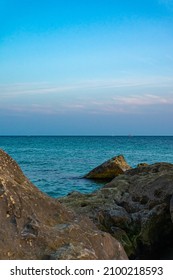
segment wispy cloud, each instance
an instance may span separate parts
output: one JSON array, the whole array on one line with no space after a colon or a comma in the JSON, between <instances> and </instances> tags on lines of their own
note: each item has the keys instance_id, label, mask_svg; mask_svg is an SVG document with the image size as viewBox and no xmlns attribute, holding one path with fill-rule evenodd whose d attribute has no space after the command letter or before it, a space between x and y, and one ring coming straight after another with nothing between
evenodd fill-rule
<instances>
[{"instance_id":1,"label":"wispy cloud","mask_svg":"<svg viewBox=\"0 0 173 280\"><path fill-rule=\"evenodd\" d=\"M30 83L32 84L21 84L5 85L1 85L0 88L0 96L3 97L13 97L35 95L41 95L59 93L63 93L67 91L70 91L76 88L76 86L68 85L70 86L55 86L48 84L34 84Z\"/></svg>"},{"instance_id":2,"label":"wispy cloud","mask_svg":"<svg viewBox=\"0 0 173 280\"><path fill-rule=\"evenodd\" d=\"M48 95L46 96L58 95L67 93L76 94L82 94L83 91L87 91L87 94L94 93L95 90L105 90L106 94L106 89L110 90L122 88L123 89L138 88L136 87L143 88L148 87L152 88L156 87L173 87L173 81L172 77L150 77L146 78L126 78L122 79L88 80L77 83L73 82L73 83L68 82L65 84L59 85L61 84L39 83L22 83L14 84L8 85L10 84L0 84L0 98L17 98L23 96L43 96Z\"/></svg>"},{"instance_id":3,"label":"wispy cloud","mask_svg":"<svg viewBox=\"0 0 173 280\"><path fill-rule=\"evenodd\" d=\"M24 115L25 113L32 114L38 114L53 115L74 113L97 114L127 114L134 113L138 114L145 111L145 109L151 107L155 109L155 111L162 107L173 105L173 81L172 77L151 77L149 78L135 78L104 80L93 80L83 81L79 83L68 83L64 85L56 85L45 83L37 83L5 85L0 85L0 96L1 102L0 107L1 111L13 114Z\"/></svg>"},{"instance_id":4,"label":"wispy cloud","mask_svg":"<svg viewBox=\"0 0 173 280\"><path fill-rule=\"evenodd\" d=\"M168 96L164 97L155 95L145 94L147 95L137 96L127 96L121 97L123 96L117 96L112 99L118 104L125 105L143 106L149 105L166 104L173 104L173 97Z\"/></svg>"},{"instance_id":5,"label":"wispy cloud","mask_svg":"<svg viewBox=\"0 0 173 280\"><path fill-rule=\"evenodd\" d=\"M170 111L170 108L173 104L173 96L163 96L147 94L142 95L127 95L119 96L121 95L116 95L102 99L98 100L94 96L87 99L66 100L66 102L59 102L55 104L50 102L46 104L33 103L28 105L22 104L14 104L11 106L5 105L0 107L1 111L6 112L10 114L21 115L30 114L53 115L69 114L73 113L86 114L138 114L145 113L149 109L151 113L151 107L154 113L161 109L165 110L166 106Z\"/></svg>"},{"instance_id":6,"label":"wispy cloud","mask_svg":"<svg viewBox=\"0 0 173 280\"><path fill-rule=\"evenodd\" d=\"M37 114L52 115L57 113L59 111L57 110L51 106L50 105L44 106L46 105L33 104L26 106L28 105L21 105L13 104L13 106L2 106L1 104L0 108L1 112L5 113L9 115L19 115L19 116L28 114Z\"/></svg>"}]
</instances>

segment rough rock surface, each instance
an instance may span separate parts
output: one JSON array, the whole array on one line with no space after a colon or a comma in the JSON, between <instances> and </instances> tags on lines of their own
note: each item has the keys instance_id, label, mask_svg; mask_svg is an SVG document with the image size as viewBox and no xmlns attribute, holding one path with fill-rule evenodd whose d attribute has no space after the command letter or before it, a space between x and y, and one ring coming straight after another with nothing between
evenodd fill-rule
<instances>
[{"instance_id":1,"label":"rough rock surface","mask_svg":"<svg viewBox=\"0 0 173 280\"><path fill-rule=\"evenodd\" d=\"M73 193L66 197L61 199L63 203L78 212L86 215L92 219L99 229L104 230L110 233L122 243L127 253L130 258L149 259L153 259L162 258L167 248L171 248L173 257L173 164L165 163L157 163L152 165L141 165L137 168L129 170L113 179L110 183L106 184L103 188L91 194L85 194Z\"/></svg>"},{"instance_id":2,"label":"rough rock surface","mask_svg":"<svg viewBox=\"0 0 173 280\"><path fill-rule=\"evenodd\" d=\"M91 220L86 217L80 217L68 210L59 202L55 199L48 197L36 188L24 175L19 167L13 159L0 149L0 220L1 224L0 229L0 259L128 259L120 243L108 233L98 230Z\"/></svg>"},{"instance_id":3,"label":"rough rock surface","mask_svg":"<svg viewBox=\"0 0 173 280\"><path fill-rule=\"evenodd\" d=\"M125 160L123 155L119 155L105 162L92 170L87 174L84 177L88 179L105 180L110 180L114 178L116 176L120 174L123 174L125 171L130 169L131 168L127 163Z\"/></svg>"}]
</instances>

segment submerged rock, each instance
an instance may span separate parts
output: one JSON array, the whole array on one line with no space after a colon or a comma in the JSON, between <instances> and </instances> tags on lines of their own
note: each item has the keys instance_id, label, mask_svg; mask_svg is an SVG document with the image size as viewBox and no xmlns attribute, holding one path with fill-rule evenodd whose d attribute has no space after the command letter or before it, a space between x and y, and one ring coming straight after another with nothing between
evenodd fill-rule
<instances>
[{"instance_id":1,"label":"submerged rock","mask_svg":"<svg viewBox=\"0 0 173 280\"><path fill-rule=\"evenodd\" d=\"M173 249L173 164L165 163L158 163L150 165L141 165L137 168L126 171L125 173L116 177L110 182L106 184L103 188L91 194L81 194L73 193L69 196L61 199L64 204L74 210L79 214L83 214L89 217L97 226L101 230L108 232L122 243L127 253L130 258L149 259L154 258L152 259L162 258L162 254L168 247Z\"/></svg>"},{"instance_id":2,"label":"submerged rock","mask_svg":"<svg viewBox=\"0 0 173 280\"><path fill-rule=\"evenodd\" d=\"M87 174L83 177L88 179L105 180L110 180L114 178L116 176L120 174L123 174L125 171L130 169L131 168L127 163L125 160L123 155L119 155L105 162L92 170Z\"/></svg>"},{"instance_id":3,"label":"submerged rock","mask_svg":"<svg viewBox=\"0 0 173 280\"><path fill-rule=\"evenodd\" d=\"M126 254L120 243L108 233L99 230L88 217L82 217L67 209L56 199L51 198L41 192L25 177L17 163L8 155L4 151L0 150L0 220L1 224L0 231L0 259L128 259Z\"/></svg>"}]
</instances>

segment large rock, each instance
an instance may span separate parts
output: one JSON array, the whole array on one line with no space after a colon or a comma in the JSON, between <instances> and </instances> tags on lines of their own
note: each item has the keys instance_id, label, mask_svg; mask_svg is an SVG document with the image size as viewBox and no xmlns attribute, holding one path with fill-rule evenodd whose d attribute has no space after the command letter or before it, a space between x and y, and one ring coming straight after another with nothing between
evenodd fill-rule
<instances>
[{"instance_id":1,"label":"large rock","mask_svg":"<svg viewBox=\"0 0 173 280\"><path fill-rule=\"evenodd\" d=\"M66 209L61 203L54 199L47 196L40 191L26 178L17 164L13 159L4 152L0 150L0 236L0 259L128 259L120 243L108 233L98 230L91 220L86 217L78 216L73 212Z\"/></svg>"},{"instance_id":2,"label":"large rock","mask_svg":"<svg viewBox=\"0 0 173 280\"><path fill-rule=\"evenodd\" d=\"M105 180L110 180L114 178L116 176L120 174L123 174L125 171L130 169L131 168L127 163L125 160L123 155L119 155L105 162L92 170L87 174L84 177L88 179Z\"/></svg>"},{"instance_id":3,"label":"large rock","mask_svg":"<svg viewBox=\"0 0 173 280\"><path fill-rule=\"evenodd\" d=\"M172 252L171 258L173 258L173 171L173 164L165 163L158 163L151 165L141 165L137 168L129 170L115 178L101 189L91 194L85 194L74 193L60 200L65 204L79 213L85 214L92 219L99 229L109 232L121 242L130 258L150 259L153 258L170 258L170 256L163 256L165 251L169 248Z\"/></svg>"}]
</instances>

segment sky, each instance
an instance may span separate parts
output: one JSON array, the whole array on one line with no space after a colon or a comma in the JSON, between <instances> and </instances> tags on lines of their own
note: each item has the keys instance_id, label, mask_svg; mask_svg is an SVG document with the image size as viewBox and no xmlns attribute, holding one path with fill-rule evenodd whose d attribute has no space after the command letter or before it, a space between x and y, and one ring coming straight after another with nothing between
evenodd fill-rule
<instances>
[{"instance_id":1,"label":"sky","mask_svg":"<svg viewBox=\"0 0 173 280\"><path fill-rule=\"evenodd\" d=\"M173 135L173 0L72 0L0 0L0 135L138 135Z\"/></svg>"}]
</instances>

